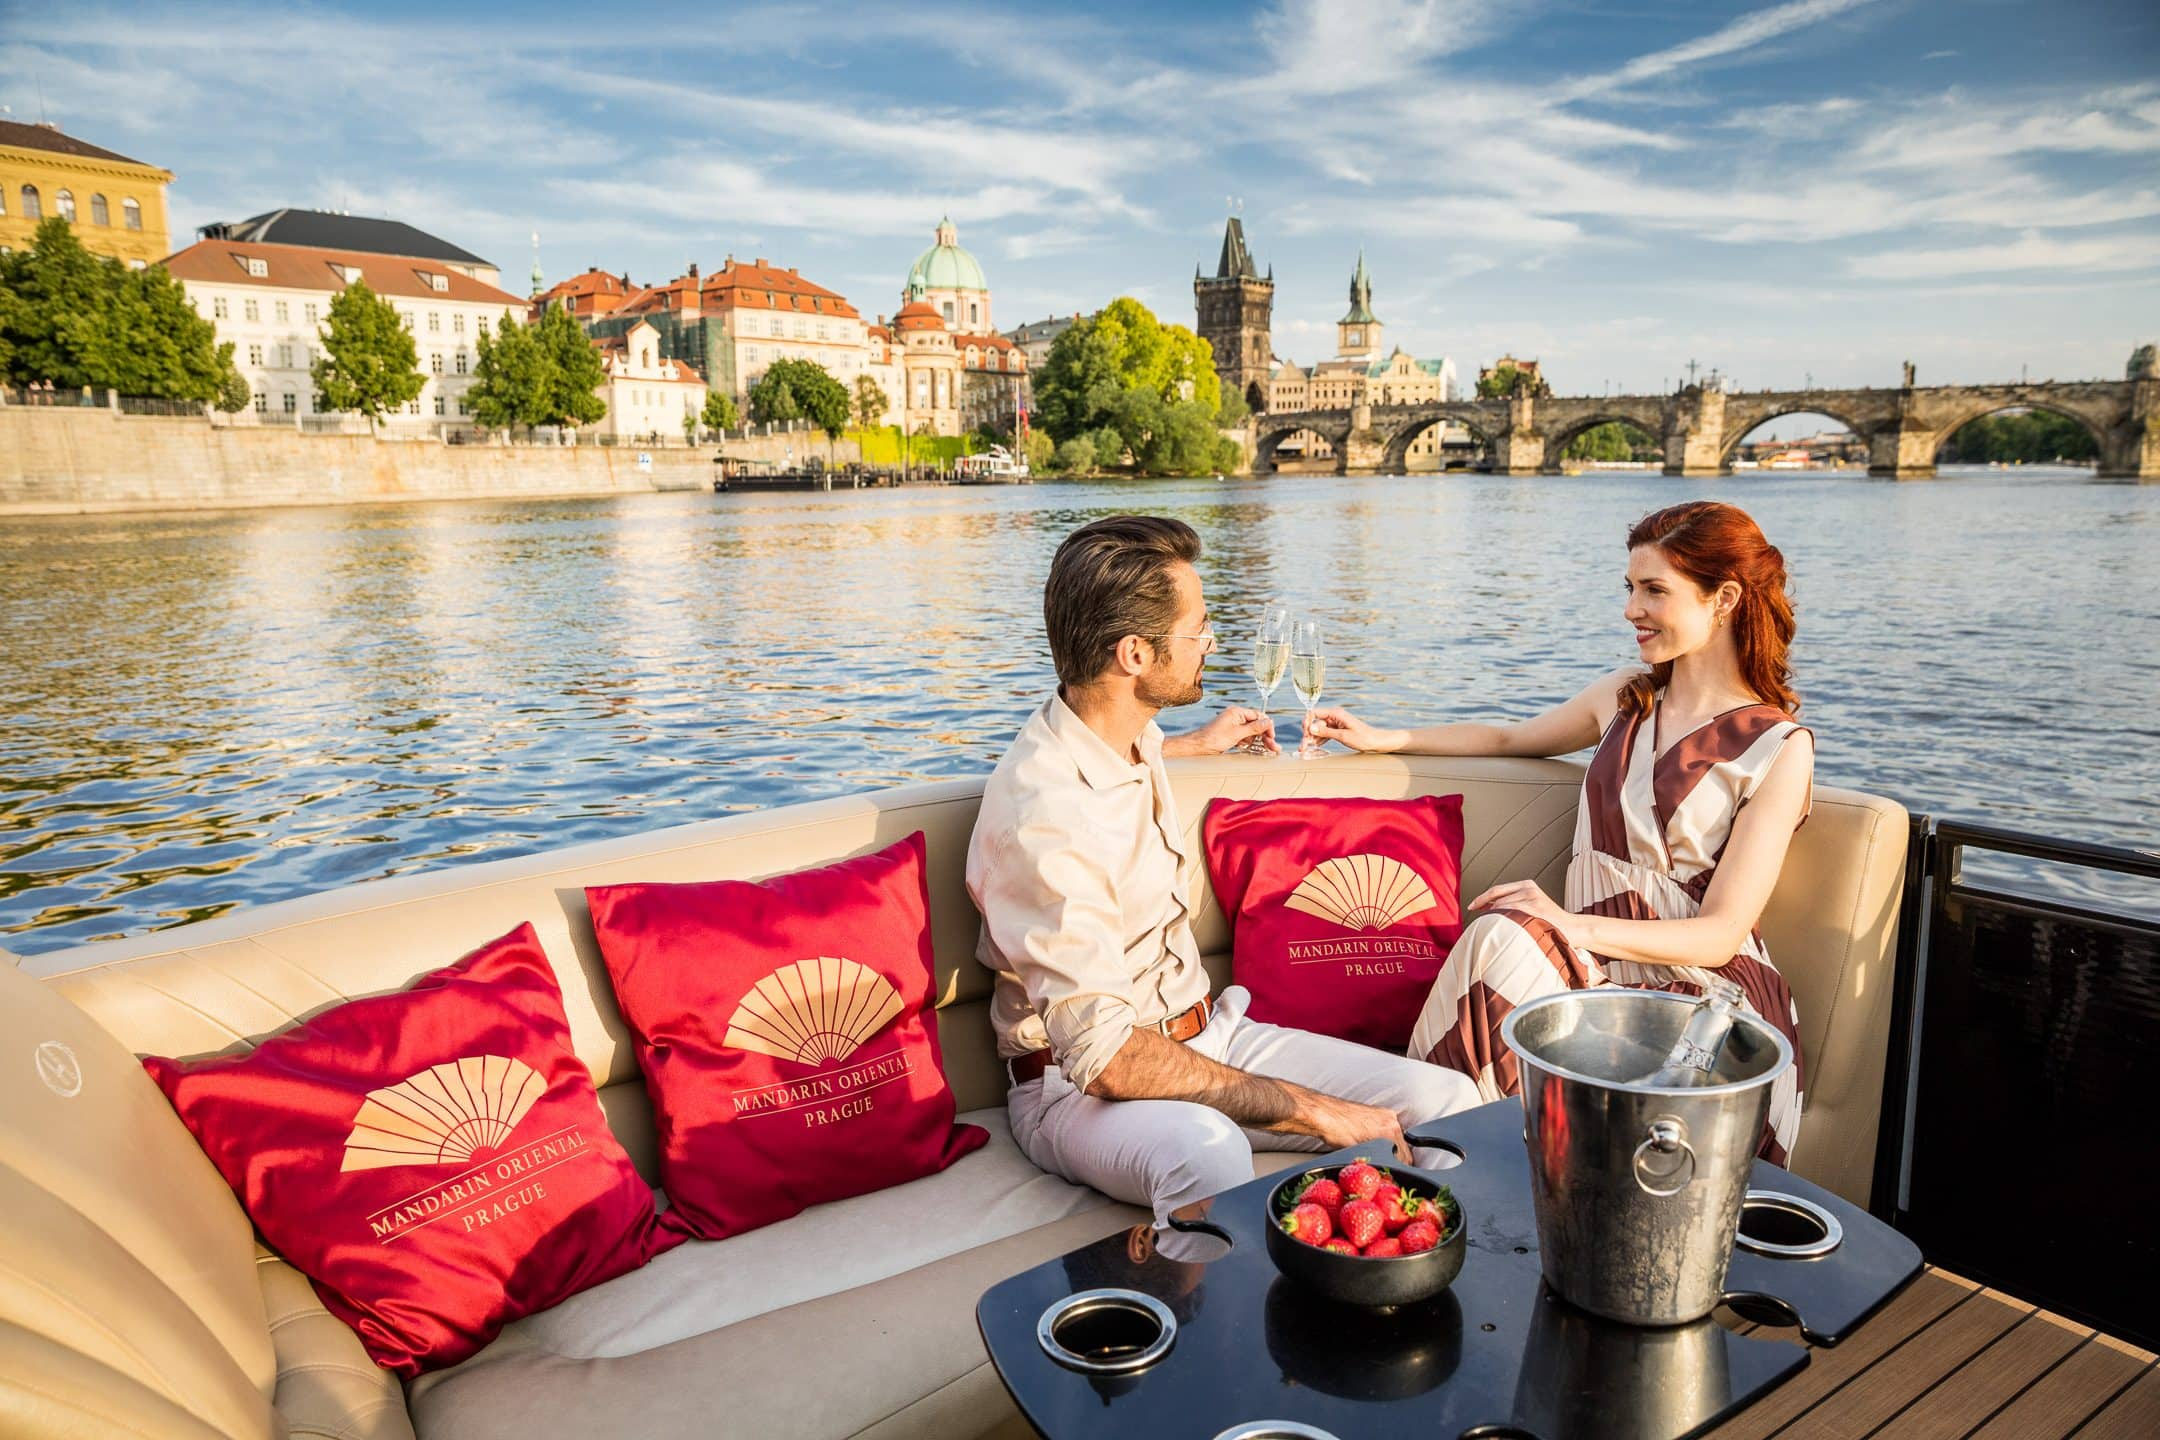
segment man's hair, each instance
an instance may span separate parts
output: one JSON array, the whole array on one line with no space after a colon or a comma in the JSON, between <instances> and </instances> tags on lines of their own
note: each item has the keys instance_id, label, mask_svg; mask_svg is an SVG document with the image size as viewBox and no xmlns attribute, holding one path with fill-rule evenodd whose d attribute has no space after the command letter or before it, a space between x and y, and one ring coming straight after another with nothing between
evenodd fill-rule
<instances>
[{"instance_id":1,"label":"man's hair","mask_svg":"<svg viewBox=\"0 0 2160 1440\"><path fill-rule=\"evenodd\" d=\"M1179 600L1171 567L1178 562L1193 564L1201 554L1201 540L1189 524L1163 517L1125 515L1092 522L1067 536L1054 557L1044 591L1044 620L1060 684L1085 685L1100 677L1119 641L1129 634L1158 640L1175 626Z\"/></svg>"}]
</instances>

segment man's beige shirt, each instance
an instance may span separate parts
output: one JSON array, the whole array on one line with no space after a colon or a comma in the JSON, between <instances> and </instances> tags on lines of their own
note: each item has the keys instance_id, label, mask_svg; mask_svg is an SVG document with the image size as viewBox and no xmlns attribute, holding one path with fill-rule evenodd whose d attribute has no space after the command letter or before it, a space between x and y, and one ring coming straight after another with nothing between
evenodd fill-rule
<instances>
[{"instance_id":1,"label":"man's beige shirt","mask_svg":"<svg viewBox=\"0 0 2160 1440\"><path fill-rule=\"evenodd\" d=\"M967 857L966 884L985 921L977 956L996 975L991 1011L1001 1055L1011 1057L1048 1047L1067 1080L1084 1090L1105 1068L1134 1028L1177 1014L1204 998L1210 988L1188 915L1185 849L1162 756L1163 732L1151 721L1139 739L1140 764L1119 755L1054 694L1026 724L988 782Z\"/></svg>"}]
</instances>

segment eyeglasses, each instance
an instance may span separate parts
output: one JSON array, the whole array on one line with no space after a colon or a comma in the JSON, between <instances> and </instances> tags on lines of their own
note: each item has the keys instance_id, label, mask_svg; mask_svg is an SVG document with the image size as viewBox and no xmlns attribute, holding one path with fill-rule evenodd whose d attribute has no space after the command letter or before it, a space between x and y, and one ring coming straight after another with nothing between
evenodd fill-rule
<instances>
[{"instance_id":1,"label":"eyeglasses","mask_svg":"<svg viewBox=\"0 0 2160 1440\"><path fill-rule=\"evenodd\" d=\"M1189 634L1174 632L1166 632L1153 639L1193 639L1205 642L1206 651L1211 652L1217 647L1217 639L1211 620L1204 623L1200 632Z\"/></svg>"}]
</instances>

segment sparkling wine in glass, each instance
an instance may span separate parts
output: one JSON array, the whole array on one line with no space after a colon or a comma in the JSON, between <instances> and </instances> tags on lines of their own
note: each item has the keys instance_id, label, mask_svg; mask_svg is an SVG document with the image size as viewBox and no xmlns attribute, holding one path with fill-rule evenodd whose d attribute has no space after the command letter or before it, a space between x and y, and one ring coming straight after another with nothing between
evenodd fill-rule
<instances>
[{"instance_id":1,"label":"sparkling wine in glass","mask_svg":"<svg viewBox=\"0 0 2160 1440\"><path fill-rule=\"evenodd\" d=\"M1325 650L1318 623L1307 619L1296 624L1291 648L1290 673L1292 685L1305 711L1304 727L1301 731L1300 756L1311 753L1309 730L1311 714L1323 693L1326 669Z\"/></svg>"},{"instance_id":2,"label":"sparkling wine in glass","mask_svg":"<svg viewBox=\"0 0 2160 1440\"><path fill-rule=\"evenodd\" d=\"M1255 646L1253 660L1253 678L1261 696L1261 711L1266 712L1272 695L1288 670L1291 646L1291 626L1287 607L1269 606L1264 610ZM1261 738L1253 737L1245 747L1257 753L1264 750Z\"/></svg>"}]
</instances>

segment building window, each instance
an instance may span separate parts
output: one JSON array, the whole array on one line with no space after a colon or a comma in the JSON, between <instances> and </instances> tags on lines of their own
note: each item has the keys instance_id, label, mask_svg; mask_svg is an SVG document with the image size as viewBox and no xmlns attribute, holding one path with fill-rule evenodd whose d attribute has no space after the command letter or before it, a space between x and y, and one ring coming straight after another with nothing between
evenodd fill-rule
<instances>
[{"instance_id":1,"label":"building window","mask_svg":"<svg viewBox=\"0 0 2160 1440\"><path fill-rule=\"evenodd\" d=\"M430 358L430 364L431 372L438 375L444 373L443 355L439 352L434 352Z\"/></svg>"},{"instance_id":2,"label":"building window","mask_svg":"<svg viewBox=\"0 0 2160 1440\"><path fill-rule=\"evenodd\" d=\"M457 401L457 414L462 417L470 415L470 408L468 400L462 396Z\"/></svg>"},{"instance_id":3,"label":"building window","mask_svg":"<svg viewBox=\"0 0 2160 1440\"><path fill-rule=\"evenodd\" d=\"M312 326L319 322L319 309L317 303L307 303L304 307L303 314L305 323Z\"/></svg>"},{"instance_id":4,"label":"building window","mask_svg":"<svg viewBox=\"0 0 2160 1440\"><path fill-rule=\"evenodd\" d=\"M953 302L949 301L942 302L942 310L943 318L949 325L955 318L955 308Z\"/></svg>"},{"instance_id":5,"label":"building window","mask_svg":"<svg viewBox=\"0 0 2160 1440\"><path fill-rule=\"evenodd\" d=\"M409 415L418 416L421 412L419 400L416 398L407 403L406 410Z\"/></svg>"},{"instance_id":6,"label":"building window","mask_svg":"<svg viewBox=\"0 0 2160 1440\"><path fill-rule=\"evenodd\" d=\"M93 193L91 200L91 213L92 223L102 228L110 225L109 211L106 197L101 193Z\"/></svg>"},{"instance_id":7,"label":"building window","mask_svg":"<svg viewBox=\"0 0 2160 1440\"><path fill-rule=\"evenodd\" d=\"M248 321L259 321L260 317L259 302L253 298L248 298L243 301L244 318Z\"/></svg>"},{"instance_id":8,"label":"building window","mask_svg":"<svg viewBox=\"0 0 2160 1440\"><path fill-rule=\"evenodd\" d=\"M490 319L483 315L476 318L475 322L477 334L481 336L488 336L490 332Z\"/></svg>"},{"instance_id":9,"label":"building window","mask_svg":"<svg viewBox=\"0 0 2160 1440\"><path fill-rule=\"evenodd\" d=\"M452 316L452 332L459 335L465 334L465 317L461 312Z\"/></svg>"},{"instance_id":10,"label":"building window","mask_svg":"<svg viewBox=\"0 0 2160 1440\"><path fill-rule=\"evenodd\" d=\"M268 391L256 391L252 398L254 411L259 415L268 413Z\"/></svg>"},{"instance_id":11,"label":"building window","mask_svg":"<svg viewBox=\"0 0 2160 1440\"><path fill-rule=\"evenodd\" d=\"M281 399L283 412L289 415L297 413L297 395L289 391L283 393Z\"/></svg>"},{"instance_id":12,"label":"building window","mask_svg":"<svg viewBox=\"0 0 2160 1440\"><path fill-rule=\"evenodd\" d=\"M279 322L287 322L289 318L289 302L282 300L274 301L273 312L275 320Z\"/></svg>"},{"instance_id":13,"label":"building window","mask_svg":"<svg viewBox=\"0 0 2160 1440\"><path fill-rule=\"evenodd\" d=\"M249 362L251 366L260 367L263 363L263 347L259 344L250 344L248 348Z\"/></svg>"},{"instance_id":14,"label":"building window","mask_svg":"<svg viewBox=\"0 0 2160 1440\"><path fill-rule=\"evenodd\" d=\"M972 326L980 323L977 303L971 302L969 306L969 322Z\"/></svg>"},{"instance_id":15,"label":"building window","mask_svg":"<svg viewBox=\"0 0 2160 1440\"><path fill-rule=\"evenodd\" d=\"M20 190L21 207L23 219L36 221L42 217L42 209L39 191L34 185L24 184Z\"/></svg>"},{"instance_id":16,"label":"building window","mask_svg":"<svg viewBox=\"0 0 2160 1440\"><path fill-rule=\"evenodd\" d=\"M427 313L427 332L432 333L440 333L440 313L432 311Z\"/></svg>"},{"instance_id":17,"label":"building window","mask_svg":"<svg viewBox=\"0 0 2160 1440\"><path fill-rule=\"evenodd\" d=\"M142 228L141 208L138 202L132 198L124 198L123 203L123 216L124 226L127 230L140 232Z\"/></svg>"},{"instance_id":18,"label":"building window","mask_svg":"<svg viewBox=\"0 0 2160 1440\"><path fill-rule=\"evenodd\" d=\"M403 328L410 332L414 329L414 313L408 311L401 314L401 321Z\"/></svg>"},{"instance_id":19,"label":"building window","mask_svg":"<svg viewBox=\"0 0 2160 1440\"><path fill-rule=\"evenodd\" d=\"M434 397L433 406L433 413L438 416L446 414L445 397L439 394Z\"/></svg>"},{"instance_id":20,"label":"building window","mask_svg":"<svg viewBox=\"0 0 2160 1440\"><path fill-rule=\"evenodd\" d=\"M229 301L224 297L213 297L213 315L215 319L229 319Z\"/></svg>"},{"instance_id":21,"label":"building window","mask_svg":"<svg viewBox=\"0 0 2160 1440\"><path fill-rule=\"evenodd\" d=\"M77 216L75 201L71 190L63 188L56 193L55 201L58 217L71 223L75 221Z\"/></svg>"},{"instance_id":22,"label":"building window","mask_svg":"<svg viewBox=\"0 0 2160 1440\"><path fill-rule=\"evenodd\" d=\"M128 260L128 267L132 270L143 270L147 268L147 261L139 258Z\"/></svg>"},{"instance_id":23,"label":"building window","mask_svg":"<svg viewBox=\"0 0 2160 1440\"><path fill-rule=\"evenodd\" d=\"M468 353L462 350L455 355L455 374L464 375L468 373Z\"/></svg>"},{"instance_id":24,"label":"building window","mask_svg":"<svg viewBox=\"0 0 2160 1440\"><path fill-rule=\"evenodd\" d=\"M292 368L293 353L291 344L280 344L277 351L278 355L278 363L280 368Z\"/></svg>"},{"instance_id":25,"label":"building window","mask_svg":"<svg viewBox=\"0 0 2160 1440\"><path fill-rule=\"evenodd\" d=\"M242 257L242 264L248 275L257 278L267 278L267 261L260 257Z\"/></svg>"}]
</instances>

